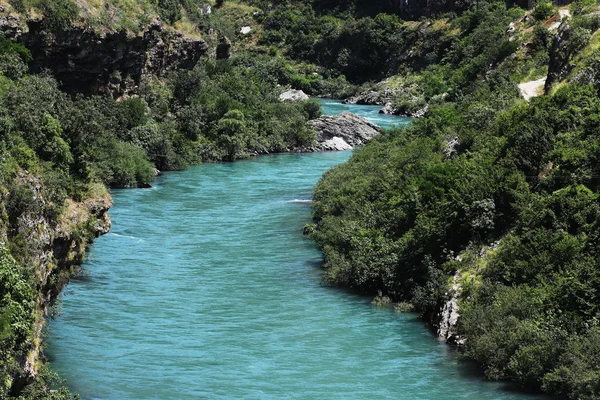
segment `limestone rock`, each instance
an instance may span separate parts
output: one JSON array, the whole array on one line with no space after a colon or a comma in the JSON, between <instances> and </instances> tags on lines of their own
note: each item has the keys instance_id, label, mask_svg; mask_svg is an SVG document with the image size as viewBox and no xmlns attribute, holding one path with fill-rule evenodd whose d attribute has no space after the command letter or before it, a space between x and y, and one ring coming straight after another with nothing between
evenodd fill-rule
<instances>
[{"instance_id":1,"label":"limestone rock","mask_svg":"<svg viewBox=\"0 0 600 400\"><path fill-rule=\"evenodd\" d=\"M392 103L386 103L383 108L378 112L381 114L392 115L394 114L395 110Z\"/></svg>"},{"instance_id":2,"label":"limestone rock","mask_svg":"<svg viewBox=\"0 0 600 400\"><path fill-rule=\"evenodd\" d=\"M303 101L309 100L309 96L305 94L302 90L289 89L280 94L280 98L279 96L280 101L284 102L288 102Z\"/></svg>"},{"instance_id":3,"label":"limestone rock","mask_svg":"<svg viewBox=\"0 0 600 400\"><path fill-rule=\"evenodd\" d=\"M320 143L320 146L323 151L339 151L352 150L353 147L346 142L343 138L336 136L332 138L324 141Z\"/></svg>"},{"instance_id":4,"label":"limestone rock","mask_svg":"<svg viewBox=\"0 0 600 400\"><path fill-rule=\"evenodd\" d=\"M315 146L296 149L296 151L306 152L315 151L339 151L350 150L355 147L363 145L375 137L381 130L381 128L363 118L348 112L344 112L335 116L324 116L310 122L317 133L317 143Z\"/></svg>"},{"instance_id":5,"label":"limestone rock","mask_svg":"<svg viewBox=\"0 0 600 400\"><path fill-rule=\"evenodd\" d=\"M454 277L449 300L444 305L439 316L440 320L438 327L437 334L438 338L448 343L460 345L465 343L464 339L459 337L456 333L456 328L460 314L459 311L458 299L461 291L461 287L459 280L461 276L459 271L457 271Z\"/></svg>"}]
</instances>

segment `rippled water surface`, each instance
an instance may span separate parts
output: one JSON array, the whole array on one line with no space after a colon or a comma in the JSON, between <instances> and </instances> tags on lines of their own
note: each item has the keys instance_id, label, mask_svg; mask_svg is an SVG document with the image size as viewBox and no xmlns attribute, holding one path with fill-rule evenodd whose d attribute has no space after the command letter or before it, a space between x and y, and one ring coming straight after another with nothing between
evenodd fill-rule
<instances>
[{"instance_id":1,"label":"rippled water surface","mask_svg":"<svg viewBox=\"0 0 600 400\"><path fill-rule=\"evenodd\" d=\"M320 254L313 243L302 235L303 225L310 221L310 200L312 189L323 172L350 157L348 152L291 155L276 155L228 164L208 164L164 175L152 189L114 191L113 230L95 242L85 263L86 273L69 284L64 293L61 314L51 324L47 353L54 367L82 399L470 399L523 399L531 397L506 391L501 384L487 382L460 364L448 346L438 342L416 316L370 306L370 299L320 285ZM369 116L379 117L370 107L344 106Z\"/></svg>"},{"instance_id":2,"label":"rippled water surface","mask_svg":"<svg viewBox=\"0 0 600 400\"><path fill-rule=\"evenodd\" d=\"M337 114L344 111L347 111L355 113L384 128L390 128L394 126L404 126L410 122L410 118L403 118L379 113L382 107L374 105L356 105L342 104L339 100L323 99L319 99L326 114Z\"/></svg>"}]
</instances>

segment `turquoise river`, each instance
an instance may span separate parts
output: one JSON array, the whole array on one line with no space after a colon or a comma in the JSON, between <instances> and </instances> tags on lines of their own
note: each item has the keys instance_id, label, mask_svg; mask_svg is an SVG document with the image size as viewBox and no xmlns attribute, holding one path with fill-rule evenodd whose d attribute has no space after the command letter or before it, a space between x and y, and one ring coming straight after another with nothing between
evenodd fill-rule
<instances>
[{"instance_id":1,"label":"turquoise river","mask_svg":"<svg viewBox=\"0 0 600 400\"><path fill-rule=\"evenodd\" d=\"M509 391L503 384L490 382L459 361L450 346L440 343L416 315L395 313L393 309L371 306L371 299L320 284L321 253L302 233L303 226L311 220L309 200L314 186L324 171L348 159L350 152L325 153L272 155L233 163L207 164L163 175L151 189L113 190L112 231L96 240L88 254L83 275L71 281L63 293L60 313L50 324L46 353L52 365L82 399L407 399L449 400L456 399L533 399L528 395ZM324 112L335 113L347 108L384 126L409 123L404 119L377 115L377 107L342 105L334 101L323 101Z\"/></svg>"}]
</instances>

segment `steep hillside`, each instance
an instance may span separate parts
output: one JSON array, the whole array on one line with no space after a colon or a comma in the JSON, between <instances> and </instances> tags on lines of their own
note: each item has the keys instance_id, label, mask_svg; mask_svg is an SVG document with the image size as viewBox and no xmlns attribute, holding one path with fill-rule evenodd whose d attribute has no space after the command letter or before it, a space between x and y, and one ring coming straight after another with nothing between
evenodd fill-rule
<instances>
[{"instance_id":1,"label":"steep hillside","mask_svg":"<svg viewBox=\"0 0 600 400\"><path fill-rule=\"evenodd\" d=\"M325 274L330 283L349 287L401 303L401 309L414 309L435 326L440 338L459 345L462 356L479 362L489 379L512 380L525 389L543 391L575 399L596 399L600 394L598 319L600 315L598 248L599 220L598 122L599 108L596 38L600 24L595 1L557 9L546 3L526 13L497 4L466 12L453 23L470 28L459 30L446 55L426 69L394 77L370 87L352 101L380 103L393 113L408 114L417 109L423 117L406 131L391 131L324 176L315 192L314 215L316 224L306 227L326 256ZM540 91L525 101L517 89L517 84L541 79Z\"/></svg>"}]
</instances>

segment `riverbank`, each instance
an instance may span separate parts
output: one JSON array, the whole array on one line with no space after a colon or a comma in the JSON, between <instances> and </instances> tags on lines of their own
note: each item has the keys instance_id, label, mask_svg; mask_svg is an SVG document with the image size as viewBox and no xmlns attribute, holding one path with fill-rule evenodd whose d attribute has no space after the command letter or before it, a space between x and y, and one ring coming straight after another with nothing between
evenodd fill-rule
<instances>
[{"instance_id":1,"label":"riverbank","mask_svg":"<svg viewBox=\"0 0 600 400\"><path fill-rule=\"evenodd\" d=\"M54 302L71 277L78 272L88 247L95 238L109 231L111 224L107 211L112 205L112 199L102 185L96 185L87 193L84 200L77 202L67 198L65 206L55 218L48 218L49 209L52 205L39 177L29 173L20 172L9 193L3 192L1 196L10 196L20 192L23 196L32 193L27 209L12 224L18 228L16 239L8 240L5 229L0 229L0 280L4 297L0 301L2 308L0 329L2 333L3 353L0 359L3 366L0 375L4 383L0 391L0 396L9 393L20 393L25 387L29 396L42 395L45 390L43 386L53 382L46 369L46 364L42 349L48 319L53 313ZM0 202L0 211L6 216L6 207ZM2 217L0 228L7 222ZM37 382L39 386L31 385Z\"/></svg>"}]
</instances>

